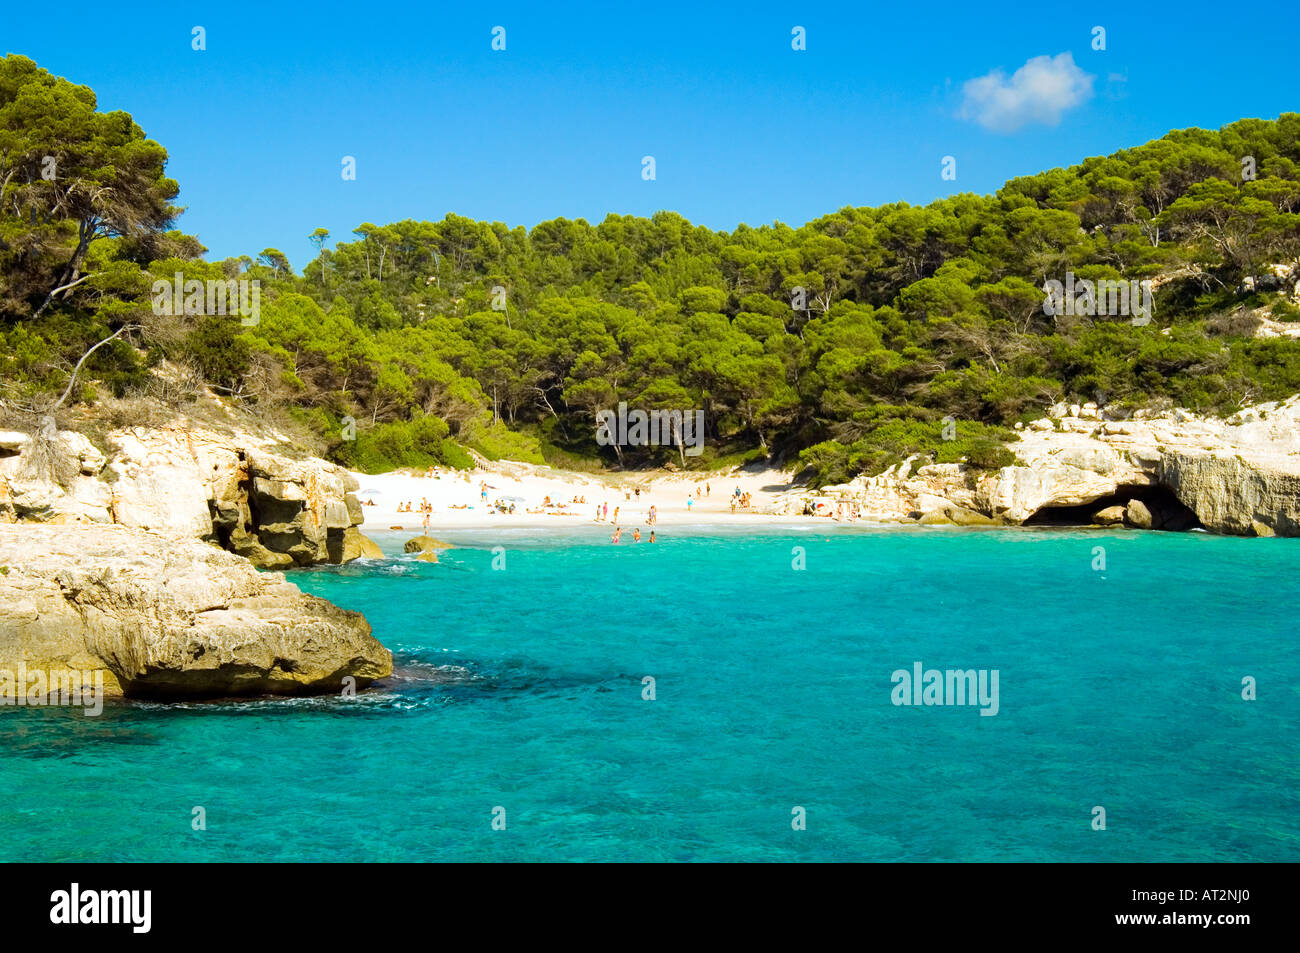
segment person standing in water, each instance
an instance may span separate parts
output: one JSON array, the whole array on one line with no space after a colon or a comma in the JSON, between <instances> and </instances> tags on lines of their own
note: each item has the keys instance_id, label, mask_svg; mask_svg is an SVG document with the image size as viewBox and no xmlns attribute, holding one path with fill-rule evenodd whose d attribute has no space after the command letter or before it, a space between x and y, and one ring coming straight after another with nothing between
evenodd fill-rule
<instances>
[{"instance_id":1,"label":"person standing in water","mask_svg":"<svg viewBox=\"0 0 1300 953\"><path fill-rule=\"evenodd\" d=\"M611 542L615 544L620 543L621 532L621 528L616 527L614 532L611 537Z\"/></svg>"},{"instance_id":2,"label":"person standing in water","mask_svg":"<svg viewBox=\"0 0 1300 953\"><path fill-rule=\"evenodd\" d=\"M641 536L639 528L634 529L633 536L634 542L640 542Z\"/></svg>"},{"instance_id":3,"label":"person standing in water","mask_svg":"<svg viewBox=\"0 0 1300 953\"><path fill-rule=\"evenodd\" d=\"M649 543L656 543L656 538L655 531L651 530L649 538Z\"/></svg>"}]
</instances>

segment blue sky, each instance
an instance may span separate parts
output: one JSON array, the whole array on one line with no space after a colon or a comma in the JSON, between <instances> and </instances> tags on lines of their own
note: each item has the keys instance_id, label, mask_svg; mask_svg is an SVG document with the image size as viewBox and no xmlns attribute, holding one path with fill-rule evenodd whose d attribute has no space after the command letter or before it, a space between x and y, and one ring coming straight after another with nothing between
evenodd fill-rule
<instances>
[{"instance_id":1,"label":"blue sky","mask_svg":"<svg viewBox=\"0 0 1300 953\"><path fill-rule=\"evenodd\" d=\"M1283 51L1300 26L1297 4L1264 2L1241 8L1182 2L1136 11L1130 3L1042 4L676 4L653 1L622 6L495 3L479 7L325 2L270 10L263 4L94 5L60 4L57 24L41 4L11 4L0 27L0 50L27 55L49 70L95 89L102 109L123 109L170 152L169 173L181 183L179 227L203 240L212 259L278 247L300 268L313 254L306 236L318 225L345 239L358 223L441 218L446 212L529 227L556 216L599 222L608 213L648 215L665 208L717 230L780 221L796 225L844 206L927 201L959 191L992 192L1007 179L1131 146L1186 126L1216 127L1242 117L1270 118L1300 108L1294 56ZM492 27L506 27L506 51L491 50ZM806 28L807 50L790 49L794 26ZM956 181L941 179L941 159L956 158ZM344 155L356 158L356 181L340 177ZM206 51L190 49L195 25L206 29ZM655 156L656 180L641 179L644 155ZM1094 25L1106 29L1106 51L1092 50Z\"/></svg>"}]
</instances>

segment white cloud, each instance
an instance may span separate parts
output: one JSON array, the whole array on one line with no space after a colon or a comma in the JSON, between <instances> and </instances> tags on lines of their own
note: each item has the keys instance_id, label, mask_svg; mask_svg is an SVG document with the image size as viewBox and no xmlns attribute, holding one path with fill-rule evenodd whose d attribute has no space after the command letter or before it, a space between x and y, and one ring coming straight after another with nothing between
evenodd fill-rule
<instances>
[{"instance_id":1,"label":"white cloud","mask_svg":"<svg viewBox=\"0 0 1300 953\"><path fill-rule=\"evenodd\" d=\"M1091 98L1094 77L1076 65L1070 52L1065 52L1053 57L1045 55L1031 58L1009 78L1001 69L995 69L986 75L967 81L963 86L964 100L959 115L962 119L972 119L991 131L1010 133L1030 123L1057 126L1064 112Z\"/></svg>"}]
</instances>

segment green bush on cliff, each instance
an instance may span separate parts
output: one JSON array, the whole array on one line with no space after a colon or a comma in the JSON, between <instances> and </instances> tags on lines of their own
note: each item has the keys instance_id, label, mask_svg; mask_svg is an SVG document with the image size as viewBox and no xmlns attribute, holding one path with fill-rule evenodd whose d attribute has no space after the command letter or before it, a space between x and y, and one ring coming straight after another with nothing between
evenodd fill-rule
<instances>
[{"instance_id":1,"label":"green bush on cliff","mask_svg":"<svg viewBox=\"0 0 1300 953\"><path fill-rule=\"evenodd\" d=\"M1272 311L1272 317L1276 320L1286 322L1295 322L1300 321L1300 308L1284 297L1279 299L1273 304Z\"/></svg>"},{"instance_id":2,"label":"green bush on cliff","mask_svg":"<svg viewBox=\"0 0 1300 953\"><path fill-rule=\"evenodd\" d=\"M538 440L531 435L510 430L501 421L489 422L475 420L465 425L459 436L461 442L477 451L490 460L506 459L539 464L545 463Z\"/></svg>"},{"instance_id":3,"label":"green bush on cliff","mask_svg":"<svg viewBox=\"0 0 1300 953\"><path fill-rule=\"evenodd\" d=\"M185 336L181 353L201 372L206 380L221 390L230 391L236 388L250 369L250 349L248 339L240 333L240 325L226 316L208 316L199 320L196 327Z\"/></svg>"},{"instance_id":4,"label":"green bush on cliff","mask_svg":"<svg viewBox=\"0 0 1300 953\"><path fill-rule=\"evenodd\" d=\"M448 425L437 417L423 416L413 420L378 424L368 429L358 429L353 441L344 440L334 450L334 458L353 469L368 473L381 473L404 467L421 469L431 466L442 466L463 469L473 466L472 460L464 450L448 437Z\"/></svg>"},{"instance_id":5,"label":"green bush on cliff","mask_svg":"<svg viewBox=\"0 0 1300 953\"><path fill-rule=\"evenodd\" d=\"M965 463L978 469L997 469L1015 464L1015 454L1003 443L1016 438L1013 430L971 421L919 420L894 418L885 420L865 435L849 443L827 441L810 447L798 456L800 465L807 469L814 487L846 482L859 473L875 474L914 456L923 457L915 466L928 462L943 463Z\"/></svg>"}]
</instances>

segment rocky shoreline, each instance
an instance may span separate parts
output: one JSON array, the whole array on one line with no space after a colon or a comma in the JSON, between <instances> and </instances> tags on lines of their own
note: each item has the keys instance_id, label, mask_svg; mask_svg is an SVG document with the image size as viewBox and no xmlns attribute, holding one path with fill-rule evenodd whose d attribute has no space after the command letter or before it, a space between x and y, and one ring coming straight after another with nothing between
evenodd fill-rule
<instances>
[{"instance_id":1,"label":"rocky shoreline","mask_svg":"<svg viewBox=\"0 0 1300 953\"><path fill-rule=\"evenodd\" d=\"M279 569L323 563L344 563L360 557L367 542L358 529L364 520L355 478L345 470L318 458L293 459L271 451L254 437L171 426L163 429L131 428L108 433L106 454L80 433L64 429L47 440L50 458L41 469L33 465L35 437L19 432L0 432L0 522L71 524L115 524L215 543L263 568Z\"/></svg>"},{"instance_id":2,"label":"rocky shoreline","mask_svg":"<svg viewBox=\"0 0 1300 953\"><path fill-rule=\"evenodd\" d=\"M104 671L105 694L167 699L266 694L316 694L360 687L392 673L392 654L374 638L364 617L302 592L278 572L258 572L249 561L203 542L119 525L0 525L0 670L42 671L52 684L60 672Z\"/></svg>"},{"instance_id":3,"label":"rocky shoreline","mask_svg":"<svg viewBox=\"0 0 1300 953\"><path fill-rule=\"evenodd\" d=\"M113 431L106 454L78 432L0 433L0 671L103 671L108 694L167 699L260 694L311 694L365 685L392 672L392 659L362 616L303 593L274 570L354 559L377 551L361 533L362 512L351 473L317 458L291 459L253 437L178 427ZM1093 405L1053 407L1048 416L1018 427L1015 464L994 471L914 457L877 475L814 491L790 490L774 497L766 512L785 515L807 513L818 501L867 520L928 525L1100 525L1260 536L1300 536L1300 398L1245 409L1227 420L1202 418L1181 410L1126 415ZM405 547L430 562L444 544L420 536Z\"/></svg>"},{"instance_id":4,"label":"rocky shoreline","mask_svg":"<svg viewBox=\"0 0 1300 953\"><path fill-rule=\"evenodd\" d=\"M0 432L0 673L39 672L51 683L63 673L103 671L106 694L169 699L258 694L311 694L362 686L391 672L391 654L374 638L364 617L302 593L275 570L324 563L344 563L379 551L359 530L363 518L353 475L318 458L294 459L271 450L265 437L198 427L130 428L108 433L104 453L79 431L55 431L51 421L47 433Z\"/></svg>"},{"instance_id":5,"label":"rocky shoreline","mask_svg":"<svg viewBox=\"0 0 1300 953\"><path fill-rule=\"evenodd\" d=\"M1184 410L1126 415L1091 404L1053 407L1048 415L1020 428L1019 440L1009 444L1019 463L991 471L960 464L930 464L914 457L878 475L812 491L782 494L767 510L776 513L800 513L821 502L824 508L855 506L857 518L890 522L969 525L1090 524L1177 530L1202 528L1217 534L1255 536L1300 536L1300 396L1288 400L1246 408L1227 420L1199 417Z\"/></svg>"}]
</instances>

